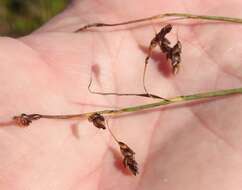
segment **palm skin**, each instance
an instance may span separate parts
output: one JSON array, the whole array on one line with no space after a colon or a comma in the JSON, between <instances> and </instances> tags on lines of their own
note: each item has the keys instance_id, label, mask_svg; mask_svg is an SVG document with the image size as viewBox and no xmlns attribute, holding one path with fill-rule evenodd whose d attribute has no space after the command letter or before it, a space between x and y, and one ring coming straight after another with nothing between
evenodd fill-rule
<instances>
[{"instance_id":1,"label":"palm skin","mask_svg":"<svg viewBox=\"0 0 242 190\"><path fill-rule=\"evenodd\" d=\"M60 114L76 113L104 109L108 107L120 107L154 101L135 97L104 97L88 93L87 86L90 78L91 68L96 68L93 88L103 91L132 92L143 92L142 83L142 70L148 44L155 34L154 27L158 30L161 26L157 25L135 28L128 30L98 32L70 33L84 23L100 20L113 22L148 16L164 11L195 12L209 14L224 14L236 16L242 16L238 8L242 2L225 3L226 1L209 4L205 2L193 1L192 5L181 1L161 1L154 0L149 2L131 1L76 1L63 13L31 35L18 39L1 38L0 49L1 69L1 114L0 169L0 189L35 189L56 189L60 190L79 189L149 189L223 189L241 189L242 158L241 95L209 101L171 106L150 111L118 117L110 120L110 125L117 138L128 144L135 152L140 171L138 176L134 177L123 168L122 161L118 148L107 131L95 129L88 121L69 121L43 120L34 122L29 128L23 129L5 124L13 116L22 113ZM181 72L176 76L171 76L169 65L164 62L164 58L157 51L150 61L147 74L147 85L150 92L167 97L204 91L241 86L241 26L232 24L216 24L194 25L175 25L171 37L176 36L176 29L183 47ZM147 11L142 11L145 6Z\"/></svg>"}]
</instances>

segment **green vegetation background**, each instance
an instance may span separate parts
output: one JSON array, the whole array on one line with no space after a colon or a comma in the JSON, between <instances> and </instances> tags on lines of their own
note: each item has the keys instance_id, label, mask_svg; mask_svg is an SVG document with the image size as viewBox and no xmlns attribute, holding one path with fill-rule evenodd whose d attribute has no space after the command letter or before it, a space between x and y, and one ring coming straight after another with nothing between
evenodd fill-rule
<instances>
[{"instance_id":1,"label":"green vegetation background","mask_svg":"<svg viewBox=\"0 0 242 190\"><path fill-rule=\"evenodd\" d=\"M26 35L46 22L52 17L62 11L68 4L69 0L0 0L0 36L9 36L16 37Z\"/></svg>"}]
</instances>

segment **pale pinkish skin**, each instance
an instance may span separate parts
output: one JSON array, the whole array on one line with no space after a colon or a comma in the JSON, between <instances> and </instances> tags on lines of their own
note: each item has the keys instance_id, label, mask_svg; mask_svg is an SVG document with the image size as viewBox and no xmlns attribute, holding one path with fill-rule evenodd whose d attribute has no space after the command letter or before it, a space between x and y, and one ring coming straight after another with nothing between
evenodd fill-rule
<instances>
[{"instance_id":1,"label":"pale pinkish skin","mask_svg":"<svg viewBox=\"0 0 242 190\"><path fill-rule=\"evenodd\" d=\"M20 39L0 38L0 80L1 88L0 99L1 103L0 160L0 190L96 190L131 190L135 189L204 190L242 190L242 95L201 102L163 108L110 120L112 129L119 139L128 144L136 153L136 159L139 164L140 174L135 177L129 174L123 167L118 148L107 131L95 129L88 121L72 121L40 120L35 122L28 128L23 129L6 124L12 116L23 113L62 114L83 112L151 102L150 100L134 97L105 97L89 94L87 90L92 65L100 69L94 81L94 88L101 91L132 92L143 92L141 80L144 60L149 42L161 25L150 25L130 30L114 31L110 29L99 29L107 32L87 32L76 34L70 33L85 23L100 21L115 22L148 16L163 12L188 12L204 14L242 17L242 0L202 1L198 0L188 1L172 0L166 1L152 0L141 2L141 0L102 0L97 1L87 0L72 3L67 10L53 19L44 26L32 34ZM148 67L147 78L147 85L150 92L166 97L241 86L242 76L242 26L234 24L195 24L191 25L175 25L170 37L175 41L177 32L183 45L182 64L179 74L175 76L170 75L170 66L165 64L157 49Z\"/></svg>"}]
</instances>

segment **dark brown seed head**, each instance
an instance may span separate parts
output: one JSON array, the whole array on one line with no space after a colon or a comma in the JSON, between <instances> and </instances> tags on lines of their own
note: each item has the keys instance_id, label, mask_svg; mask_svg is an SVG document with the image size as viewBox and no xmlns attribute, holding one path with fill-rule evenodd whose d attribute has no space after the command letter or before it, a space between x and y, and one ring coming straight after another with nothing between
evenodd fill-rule
<instances>
[{"instance_id":1,"label":"dark brown seed head","mask_svg":"<svg viewBox=\"0 0 242 190\"><path fill-rule=\"evenodd\" d=\"M182 50L182 46L180 41L177 41L177 42L172 49L173 49L173 54L179 54L180 55Z\"/></svg>"},{"instance_id":2,"label":"dark brown seed head","mask_svg":"<svg viewBox=\"0 0 242 190\"><path fill-rule=\"evenodd\" d=\"M28 116L29 115L23 114L19 115L21 116L17 116L13 117L13 118L19 127L25 127L29 126L32 121L31 120Z\"/></svg>"},{"instance_id":3,"label":"dark brown seed head","mask_svg":"<svg viewBox=\"0 0 242 190\"><path fill-rule=\"evenodd\" d=\"M21 116L17 116L13 117L13 120L17 123L19 127L26 127L30 125L33 120L36 120L41 118L41 115L37 114L29 114L31 115L24 114L19 115Z\"/></svg>"},{"instance_id":4,"label":"dark brown seed head","mask_svg":"<svg viewBox=\"0 0 242 190\"><path fill-rule=\"evenodd\" d=\"M181 60L181 56L182 48L181 43L179 40L171 49L169 53L168 52L168 57L170 58L173 70L173 73L176 74L179 70L179 68Z\"/></svg>"},{"instance_id":5,"label":"dark brown seed head","mask_svg":"<svg viewBox=\"0 0 242 190\"><path fill-rule=\"evenodd\" d=\"M159 44L160 48L163 53L167 53L170 52L171 48L170 46L170 42L167 38L163 38L163 40L161 40Z\"/></svg>"},{"instance_id":6,"label":"dark brown seed head","mask_svg":"<svg viewBox=\"0 0 242 190\"><path fill-rule=\"evenodd\" d=\"M122 142L118 142L120 147L120 150L122 154L124 157L129 156L133 156L135 153L133 150L124 143Z\"/></svg>"},{"instance_id":7,"label":"dark brown seed head","mask_svg":"<svg viewBox=\"0 0 242 190\"><path fill-rule=\"evenodd\" d=\"M152 39L151 44L153 44L153 46L159 45L160 48L162 52L166 54L167 59L170 59L174 75L175 74L179 71L179 68L181 60L181 54L182 46L180 41L176 41L178 42L172 47L170 46L170 42L165 36L171 31L172 27L172 25L168 24L160 30L160 32Z\"/></svg>"},{"instance_id":8,"label":"dark brown seed head","mask_svg":"<svg viewBox=\"0 0 242 190\"><path fill-rule=\"evenodd\" d=\"M137 175L138 173L138 165L135 159L133 158L135 157L124 157L123 161L124 167L128 167L129 169L133 174L133 175Z\"/></svg>"},{"instance_id":9,"label":"dark brown seed head","mask_svg":"<svg viewBox=\"0 0 242 190\"><path fill-rule=\"evenodd\" d=\"M136 161L134 156L135 154L135 153L129 146L122 142L118 142L119 146L120 146L120 150L124 158L123 161L124 167L128 167L131 172L135 175L139 174L138 173L138 165Z\"/></svg>"},{"instance_id":10,"label":"dark brown seed head","mask_svg":"<svg viewBox=\"0 0 242 190\"><path fill-rule=\"evenodd\" d=\"M172 27L169 23L168 25L167 25L161 29L159 33L157 33L155 37L152 40L150 44L150 48L152 49L156 47L158 45L159 45L163 52L166 53L166 51L162 49L166 48L164 47L169 47L170 42L169 40L165 38L166 34L167 34L171 31Z\"/></svg>"},{"instance_id":11,"label":"dark brown seed head","mask_svg":"<svg viewBox=\"0 0 242 190\"><path fill-rule=\"evenodd\" d=\"M167 34L172 30L172 25L170 24L166 24L168 25L164 26L156 36L160 39L162 40L165 36Z\"/></svg>"},{"instance_id":12,"label":"dark brown seed head","mask_svg":"<svg viewBox=\"0 0 242 190\"><path fill-rule=\"evenodd\" d=\"M88 121L93 123L94 126L98 128L106 129L105 124L105 119L102 115L98 113L95 113L93 114L88 117Z\"/></svg>"}]
</instances>

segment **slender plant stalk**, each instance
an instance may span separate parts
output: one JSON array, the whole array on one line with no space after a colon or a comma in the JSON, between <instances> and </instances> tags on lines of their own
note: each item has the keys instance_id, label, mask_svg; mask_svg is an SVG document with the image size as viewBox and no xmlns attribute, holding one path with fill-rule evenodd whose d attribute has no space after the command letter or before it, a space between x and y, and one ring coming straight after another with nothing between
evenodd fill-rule
<instances>
[{"instance_id":1,"label":"slender plant stalk","mask_svg":"<svg viewBox=\"0 0 242 190\"><path fill-rule=\"evenodd\" d=\"M187 13L163 13L165 14L161 14L148 17L144 18L127 21L123 22L115 23L94 23L86 25L82 27L75 31L76 32L82 31L88 29L88 28L99 27L112 27L116 26L127 25L144 22L152 20L156 20L170 17L174 17L176 19L174 20L185 19L189 19L204 20L219 21L233 23L237 23L242 24L242 18L227 17L223 16L204 15L199 15Z\"/></svg>"},{"instance_id":2,"label":"slender plant stalk","mask_svg":"<svg viewBox=\"0 0 242 190\"><path fill-rule=\"evenodd\" d=\"M97 113L103 115L109 115L111 116L118 115L126 113L135 112L139 112L141 111L159 107L166 105L171 104L194 101L195 100L199 100L211 98L221 97L238 94L242 94L242 88L234 88L232 89L226 89L217 91L213 91L195 94L182 96L178 96L173 98L167 99L170 101L163 100L153 103L145 104L118 109L108 110L104 110L92 112L83 113L79 114L65 115L49 115L33 114L29 115L25 114L23 115L32 121L43 118L48 119L85 119L89 118L89 116L95 113ZM14 119L16 120L20 118L23 114L20 116L15 116Z\"/></svg>"},{"instance_id":3,"label":"slender plant stalk","mask_svg":"<svg viewBox=\"0 0 242 190\"><path fill-rule=\"evenodd\" d=\"M168 101L170 101L166 99L157 95L148 93L124 93L108 92L101 92L95 91L91 89L92 82L92 78L91 76L90 81L88 85L88 91L93 94L103 95L107 96L111 95L120 96L136 96L149 98L158 99L162 99Z\"/></svg>"}]
</instances>

